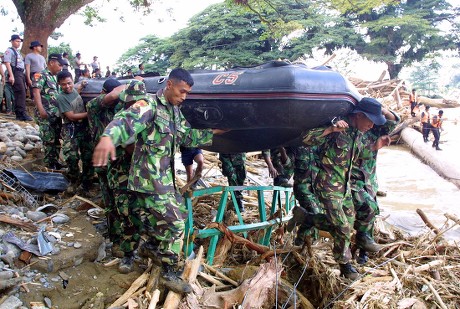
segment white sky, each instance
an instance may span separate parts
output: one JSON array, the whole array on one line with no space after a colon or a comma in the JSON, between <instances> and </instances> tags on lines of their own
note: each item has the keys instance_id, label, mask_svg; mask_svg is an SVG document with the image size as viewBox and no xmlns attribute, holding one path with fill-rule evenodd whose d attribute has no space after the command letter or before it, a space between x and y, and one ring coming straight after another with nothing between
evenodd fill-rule
<instances>
[{"instance_id":1,"label":"white sky","mask_svg":"<svg viewBox=\"0 0 460 309\"><path fill-rule=\"evenodd\" d=\"M171 35L187 25L187 21L210 5L216 3L223 2L223 0L155 0L154 12L148 16L144 16L139 12L134 12L128 1L112 0L96 0L90 5L97 6L102 16L108 20L103 23L98 23L93 27L83 25L84 18L76 14L71 16L56 31L62 33L63 37L57 41L50 38L47 43L55 47L62 42L70 44L74 54L79 51L82 55L82 60L86 63L92 62L93 55L98 57L104 71L107 64L112 68L120 56L131 47L137 45L142 37L153 34L163 38ZM23 27L16 10L11 0L2 0L2 4L10 13L6 16L0 16L0 49L3 53L10 45L9 40L15 28L22 32ZM124 23L119 19L123 15ZM173 11L169 15L168 11Z\"/></svg>"}]
</instances>

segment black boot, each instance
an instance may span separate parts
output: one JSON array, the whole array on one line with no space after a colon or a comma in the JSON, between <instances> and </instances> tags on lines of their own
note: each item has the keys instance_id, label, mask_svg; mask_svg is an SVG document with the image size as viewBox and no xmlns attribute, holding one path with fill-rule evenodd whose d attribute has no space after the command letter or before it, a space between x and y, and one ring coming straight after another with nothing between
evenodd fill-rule
<instances>
[{"instance_id":1,"label":"black boot","mask_svg":"<svg viewBox=\"0 0 460 309\"><path fill-rule=\"evenodd\" d=\"M439 146L437 144L435 149L439 151L443 150L440 148L439 147Z\"/></svg>"},{"instance_id":2,"label":"black boot","mask_svg":"<svg viewBox=\"0 0 460 309\"><path fill-rule=\"evenodd\" d=\"M292 231L295 227L296 226L301 224L305 226L305 229L309 229L313 227L313 218L314 214L307 211L303 208L301 207L295 206L292 210L293 217L288 221L286 228L288 232L292 232Z\"/></svg>"},{"instance_id":3,"label":"black boot","mask_svg":"<svg viewBox=\"0 0 460 309\"><path fill-rule=\"evenodd\" d=\"M380 251L382 247L376 243L375 242L367 233L361 232L357 232L356 237L356 243L357 247L366 251L371 252L376 252Z\"/></svg>"},{"instance_id":4,"label":"black boot","mask_svg":"<svg viewBox=\"0 0 460 309\"><path fill-rule=\"evenodd\" d=\"M181 278L179 272L175 269L173 265L165 264L163 264L163 270L161 275L164 286L170 290L177 293L188 293L192 292L192 287L186 282Z\"/></svg>"},{"instance_id":5,"label":"black boot","mask_svg":"<svg viewBox=\"0 0 460 309\"><path fill-rule=\"evenodd\" d=\"M341 275L342 276L348 279L355 280L359 277L359 273L358 272L350 263L345 263L347 264L338 264L340 265L340 269Z\"/></svg>"},{"instance_id":6,"label":"black boot","mask_svg":"<svg viewBox=\"0 0 460 309\"><path fill-rule=\"evenodd\" d=\"M126 274L131 272L132 270L133 272L134 264L134 256L133 252L125 252L125 254L119 265L118 269L120 273Z\"/></svg>"},{"instance_id":7,"label":"black boot","mask_svg":"<svg viewBox=\"0 0 460 309\"><path fill-rule=\"evenodd\" d=\"M139 256L145 258L151 258L153 263L158 266L163 266L163 264L161 260L156 253L157 251L158 253L158 246L160 245L153 242L146 242L139 246L138 253Z\"/></svg>"},{"instance_id":8,"label":"black boot","mask_svg":"<svg viewBox=\"0 0 460 309\"><path fill-rule=\"evenodd\" d=\"M357 260L357 263L361 265L362 265L368 262L369 258L366 251L362 249L361 250L360 248L359 253Z\"/></svg>"}]
</instances>

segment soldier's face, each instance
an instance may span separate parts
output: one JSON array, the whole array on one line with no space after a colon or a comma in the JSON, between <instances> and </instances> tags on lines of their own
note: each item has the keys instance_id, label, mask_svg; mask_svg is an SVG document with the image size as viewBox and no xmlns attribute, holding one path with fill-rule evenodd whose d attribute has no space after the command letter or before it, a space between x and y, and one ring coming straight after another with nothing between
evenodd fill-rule
<instances>
[{"instance_id":1,"label":"soldier's face","mask_svg":"<svg viewBox=\"0 0 460 309\"><path fill-rule=\"evenodd\" d=\"M17 49L18 48L19 48L21 44L21 40L19 39L17 39L11 42L13 47Z\"/></svg>"},{"instance_id":2,"label":"soldier's face","mask_svg":"<svg viewBox=\"0 0 460 309\"><path fill-rule=\"evenodd\" d=\"M180 105L186 98L187 94L191 91L192 87L189 86L186 82L182 81L167 80L167 86L165 94L165 96L168 102L173 105Z\"/></svg>"},{"instance_id":3,"label":"soldier's face","mask_svg":"<svg viewBox=\"0 0 460 309\"><path fill-rule=\"evenodd\" d=\"M62 65L58 62L60 61L52 60L49 64L49 69L52 74L55 75L61 71L62 67Z\"/></svg>"},{"instance_id":4,"label":"soldier's face","mask_svg":"<svg viewBox=\"0 0 460 309\"><path fill-rule=\"evenodd\" d=\"M74 85L73 81L71 77L68 77L60 81L59 84L63 92L68 94L72 93L74 86Z\"/></svg>"},{"instance_id":5,"label":"soldier's face","mask_svg":"<svg viewBox=\"0 0 460 309\"><path fill-rule=\"evenodd\" d=\"M356 113L356 128L360 131L364 133L373 128L374 124L366 115L362 113L358 113L357 115Z\"/></svg>"}]
</instances>

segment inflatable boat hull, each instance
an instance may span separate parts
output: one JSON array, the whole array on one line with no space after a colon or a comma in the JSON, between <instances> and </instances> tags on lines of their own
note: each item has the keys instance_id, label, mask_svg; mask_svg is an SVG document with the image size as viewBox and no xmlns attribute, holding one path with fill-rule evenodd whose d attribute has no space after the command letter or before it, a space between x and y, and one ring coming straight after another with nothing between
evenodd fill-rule
<instances>
[{"instance_id":1,"label":"inflatable boat hull","mask_svg":"<svg viewBox=\"0 0 460 309\"><path fill-rule=\"evenodd\" d=\"M284 145L300 144L301 137L306 130L327 124L335 117L347 114L361 98L359 94L349 82L341 74L326 68L310 69L302 65L294 65L283 62L275 61L257 67L236 69L228 71L212 71L192 73L195 84L180 109L193 128L223 128L232 130L222 135L214 137L213 145L205 148L211 151L229 153L255 151L273 148ZM100 93L104 80L91 80L82 93L82 97L87 101ZM164 87L165 77L148 77L144 79L147 91L151 94Z\"/></svg>"}]
</instances>

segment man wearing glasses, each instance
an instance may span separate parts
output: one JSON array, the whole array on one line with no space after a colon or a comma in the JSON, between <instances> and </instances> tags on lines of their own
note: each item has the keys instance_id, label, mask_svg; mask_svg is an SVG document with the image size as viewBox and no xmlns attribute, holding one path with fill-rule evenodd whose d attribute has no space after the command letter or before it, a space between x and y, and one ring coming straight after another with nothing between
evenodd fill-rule
<instances>
[{"instance_id":1,"label":"man wearing glasses","mask_svg":"<svg viewBox=\"0 0 460 309\"><path fill-rule=\"evenodd\" d=\"M34 96L34 102L36 107L35 114L36 120L39 127L40 136L43 142L44 156L43 160L46 166L51 169L56 170L63 168L58 161L61 146L59 139L61 134L62 122L57 105L56 98L59 92L57 83L56 76L61 70L64 63L61 54L50 54L48 58L47 67L43 71L34 74L32 81L32 85Z\"/></svg>"}]
</instances>

